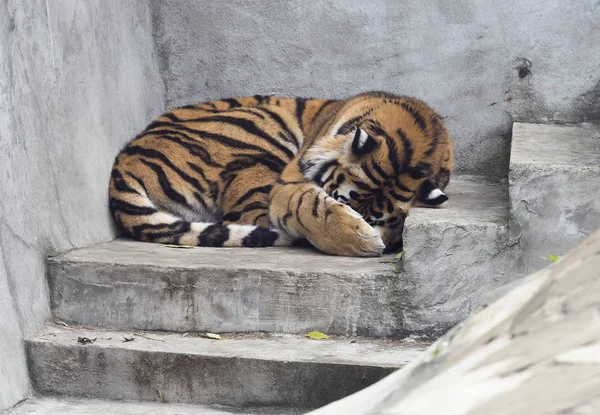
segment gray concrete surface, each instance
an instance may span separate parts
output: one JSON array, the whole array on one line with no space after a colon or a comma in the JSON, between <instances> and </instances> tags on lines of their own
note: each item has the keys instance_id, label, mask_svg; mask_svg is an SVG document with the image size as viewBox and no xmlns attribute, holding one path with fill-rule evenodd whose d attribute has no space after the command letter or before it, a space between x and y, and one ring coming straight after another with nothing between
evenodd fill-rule
<instances>
[{"instance_id":1,"label":"gray concrete surface","mask_svg":"<svg viewBox=\"0 0 600 415\"><path fill-rule=\"evenodd\" d=\"M441 334L468 316L486 295L502 285L523 275L520 259L520 247L509 243L508 234L508 197L506 184L498 184L487 182L478 177L464 177L452 179L447 192L450 198L446 206L438 209L413 209L405 222L403 265L400 284L402 291L400 306L403 312L403 323L405 331L436 335Z\"/></svg>"},{"instance_id":2,"label":"gray concrete surface","mask_svg":"<svg viewBox=\"0 0 600 415\"><path fill-rule=\"evenodd\" d=\"M146 1L107 2L99 0L80 2L65 0L0 0L0 314L0 410L14 404L25 397L29 389L22 339L34 333L49 316L50 312L45 274L45 258L48 254L109 240L114 237L107 207L106 192L112 161L119 148L164 107L164 93L152 45L151 18Z\"/></svg>"},{"instance_id":3,"label":"gray concrete surface","mask_svg":"<svg viewBox=\"0 0 600 415\"><path fill-rule=\"evenodd\" d=\"M507 203L506 186L489 184L479 178L454 178L448 189L449 206L438 209L414 209L406 220L404 261L397 263L390 254L381 258L351 258L328 256L311 249L269 248L262 249L208 248L177 249L155 244L121 240L74 251L49 259L48 278L54 315L67 322L118 329L133 328L152 330L238 332L259 331L293 333L315 329L331 334L377 336L399 336L409 333L437 334L462 320L477 304L480 297L509 279L515 262L512 250L507 245Z\"/></svg>"},{"instance_id":4,"label":"gray concrete surface","mask_svg":"<svg viewBox=\"0 0 600 415\"><path fill-rule=\"evenodd\" d=\"M470 174L496 174L500 165L507 169L509 145L509 113L518 121L573 121L600 119L600 9L596 1L547 1L439 0L424 2L389 0L357 3L351 0L279 1L275 4L260 1L154 0L152 4L155 39L166 86L168 107L219 97L249 95L259 93L327 97L344 97L368 90L382 90L421 97L446 116L457 146L459 172ZM493 159L504 155L496 164Z\"/></svg>"},{"instance_id":5,"label":"gray concrete surface","mask_svg":"<svg viewBox=\"0 0 600 415\"><path fill-rule=\"evenodd\" d=\"M600 227L600 125L588 123L568 126L524 124L517 123L514 128L510 172L511 238L522 247L528 273L541 269L549 263L548 255L562 256L579 244L582 240Z\"/></svg>"},{"instance_id":6,"label":"gray concrete surface","mask_svg":"<svg viewBox=\"0 0 600 415\"><path fill-rule=\"evenodd\" d=\"M276 407L260 408L247 408L243 409L223 407L219 405L211 406L154 402L112 401L93 399L82 399L66 397L58 398L43 397L41 398L32 398L20 404L8 413L14 415L32 414L43 415L70 415L74 414L81 415L120 415L124 414L131 415L193 415L299 415L307 411L300 409Z\"/></svg>"},{"instance_id":7,"label":"gray concrete surface","mask_svg":"<svg viewBox=\"0 0 600 415\"><path fill-rule=\"evenodd\" d=\"M396 304L399 289L392 259L365 259L328 256L313 250L285 248L248 249L244 248L210 248L176 249L154 244L130 241L116 241L72 252L49 260L48 277L54 315L68 322L112 328L136 328L152 330L228 332L232 331L260 331L293 333L314 329L333 334L390 336L396 334L401 327L400 314Z\"/></svg>"},{"instance_id":8,"label":"gray concrete surface","mask_svg":"<svg viewBox=\"0 0 600 415\"><path fill-rule=\"evenodd\" d=\"M49 326L26 343L31 377L36 391L43 394L57 394L90 398L143 400L155 402L161 394L168 402L203 404L221 404L241 408L256 406L318 407L359 390L379 380L416 357L423 349L423 344L413 341L368 340L358 339L353 344L349 338L317 340L291 335L233 335L217 340L163 333L146 333L140 336L133 333ZM83 345L77 342L79 336L95 339L94 343ZM124 343L124 337L135 339Z\"/></svg>"},{"instance_id":9,"label":"gray concrete surface","mask_svg":"<svg viewBox=\"0 0 600 415\"><path fill-rule=\"evenodd\" d=\"M600 322L598 315L600 302L600 229L586 239L560 261L522 280L502 297L489 303L441 338L417 359L407 366L365 390L312 412L311 415L366 414L399 415L444 414L463 415L600 414Z\"/></svg>"}]
</instances>

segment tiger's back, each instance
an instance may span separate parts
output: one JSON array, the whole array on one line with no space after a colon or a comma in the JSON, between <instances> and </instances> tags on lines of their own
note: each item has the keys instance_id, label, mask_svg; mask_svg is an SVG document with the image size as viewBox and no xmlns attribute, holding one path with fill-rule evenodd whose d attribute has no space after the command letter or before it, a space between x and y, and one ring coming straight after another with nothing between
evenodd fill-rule
<instances>
[{"instance_id":1,"label":"tiger's back","mask_svg":"<svg viewBox=\"0 0 600 415\"><path fill-rule=\"evenodd\" d=\"M332 184L340 187L342 180L352 181L349 177L333 174L328 183L322 176L319 183L301 168L308 155L331 138L321 136L350 102L315 99L301 99L256 96L216 101L179 108L163 114L127 145L117 157L112 172L109 191L111 213L126 234L139 240L163 243L206 246L256 246L289 245L292 239L304 237L326 252L356 255L378 254L369 248L364 252L336 252L319 243L319 236L308 230L301 217L307 212L318 221L329 214L326 205L343 203L347 208L353 204L330 195ZM379 96L375 93L371 100L397 99L397 108L416 125L436 119L429 128L436 128L437 141L434 147L436 157L431 173L414 189L412 201L420 190L419 198L426 202L431 195L439 197L446 184L453 165L451 141L438 116L420 101L405 97ZM294 179L297 187L295 197L277 198L273 191L281 187L282 173L292 165L297 165L300 172ZM308 199L307 184L314 187L312 199ZM406 156L389 153L388 161ZM406 139L417 138L417 134L409 134ZM418 148L418 142L411 142L410 147ZM380 240L375 251L382 251ZM297 199L299 192L304 192L304 197ZM405 160L401 160L402 166L408 166Z\"/></svg>"}]
</instances>

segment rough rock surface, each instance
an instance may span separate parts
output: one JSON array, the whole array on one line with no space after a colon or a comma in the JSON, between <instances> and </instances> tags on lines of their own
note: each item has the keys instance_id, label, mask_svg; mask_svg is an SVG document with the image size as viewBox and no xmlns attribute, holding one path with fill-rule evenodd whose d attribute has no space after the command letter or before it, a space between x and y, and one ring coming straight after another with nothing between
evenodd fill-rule
<instances>
[{"instance_id":1,"label":"rough rock surface","mask_svg":"<svg viewBox=\"0 0 600 415\"><path fill-rule=\"evenodd\" d=\"M516 284L507 294L490 303L438 340L417 360L374 385L353 395L312 412L316 415L349 413L356 414L430 414L473 415L500 414L589 414L600 412L600 249L600 231L597 231L563 259Z\"/></svg>"},{"instance_id":2,"label":"rough rock surface","mask_svg":"<svg viewBox=\"0 0 600 415\"><path fill-rule=\"evenodd\" d=\"M600 226L600 125L589 123L573 125L548 125L515 123L513 134L510 165L510 210L511 222L510 229L511 239L519 243L524 253L523 261L528 273L538 270L547 264L548 255L561 256L576 246Z\"/></svg>"},{"instance_id":3,"label":"rough rock surface","mask_svg":"<svg viewBox=\"0 0 600 415\"><path fill-rule=\"evenodd\" d=\"M142 0L113 1L23 0L0 0L0 357L0 410L13 405L25 397L30 389L22 341L36 332L50 315L45 269L46 255L112 239L115 235L108 210L107 189L112 162L118 150L164 108L163 90L152 44L152 28L148 4Z\"/></svg>"}]
</instances>

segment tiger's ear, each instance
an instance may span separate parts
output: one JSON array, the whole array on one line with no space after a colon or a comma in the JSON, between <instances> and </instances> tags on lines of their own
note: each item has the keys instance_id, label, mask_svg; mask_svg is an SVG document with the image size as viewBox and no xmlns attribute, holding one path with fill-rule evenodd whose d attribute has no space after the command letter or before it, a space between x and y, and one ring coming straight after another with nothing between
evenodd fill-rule
<instances>
[{"instance_id":1,"label":"tiger's ear","mask_svg":"<svg viewBox=\"0 0 600 415\"><path fill-rule=\"evenodd\" d=\"M378 144L376 140L364 131L359 128L356 128L354 134L352 145L352 153L357 157L361 157L374 151Z\"/></svg>"}]
</instances>

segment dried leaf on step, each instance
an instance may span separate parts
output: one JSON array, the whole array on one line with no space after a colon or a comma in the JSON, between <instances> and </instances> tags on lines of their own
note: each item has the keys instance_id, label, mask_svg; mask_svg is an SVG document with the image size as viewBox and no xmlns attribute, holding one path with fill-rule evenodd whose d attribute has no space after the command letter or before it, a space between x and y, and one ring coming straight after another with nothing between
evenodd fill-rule
<instances>
[{"instance_id":1,"label":"dried leaf on step","mask_svg":"<svg viewBox=\"0 0 600 415\"><path fill-rule=\"evenodd\" d=\"M557 262L562 258L554 255L548 255L548 259L549 259L553 262Z\"/></svg>"},{"instance_id":2,"label":"dried leaf on step","mask_svg":"<svg viewBox=\"0 0 600 415\"><path fill-rule=\"evenodd\" d=\"M212 339L217 340L221 340L221 336L218 334L207 332L206 333L202 333L201 332L200 337Z\"/></svg>"},{"instance_id":3,"label":"dried leaf on step","mask_svg":"<svg viewBox=\"0 0 600 415\"><path fill-rule=\"evenodd\" d=\"M188 249L195 248L195 246L185 245L180 245L168 244L164 244L162 245L169 248L173 248Z\"/></svg>"},{"instance_id":4,"label":"dried leaf on step","mask_svg":"<svg viewBox=\"0 0 600 415\"><path fill-rule=\"evenodd\" d=\"M313 331L308 333L304 336L308 337L312 339L320 340L321 339L325 339L329 338L329 336L323 333L317 331Z\"/></svg>"},{"instance_id":5,"label":"dried leaf on step","mask_svg":"<svg viewBox=\"0 0 600 415\"><path fill-rule=\"evenodd\" d=\"M403 255L403 251L402 251L398 253L394 256L395 261L396 260L400 260L401 259Z\"/></svg>"}]
</instances>

